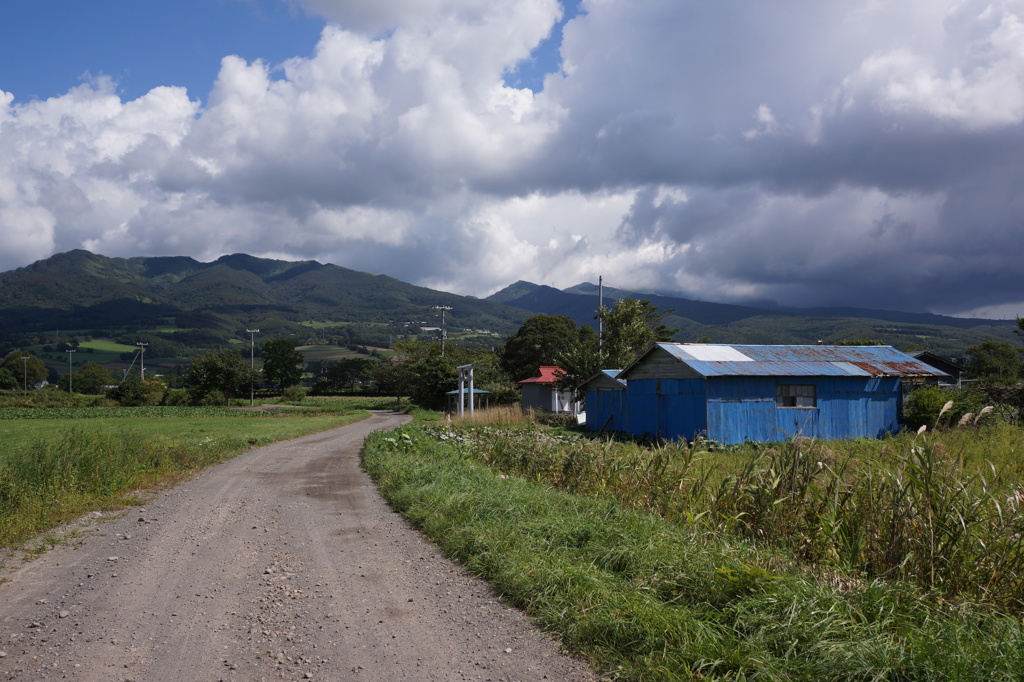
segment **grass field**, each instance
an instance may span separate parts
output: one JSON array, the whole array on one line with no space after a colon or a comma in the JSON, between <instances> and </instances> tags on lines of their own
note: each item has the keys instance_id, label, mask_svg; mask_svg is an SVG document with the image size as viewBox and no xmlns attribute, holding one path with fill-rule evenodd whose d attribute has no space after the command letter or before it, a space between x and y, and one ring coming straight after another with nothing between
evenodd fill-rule
<instances>
[{"instance_id":1,"label":"grass field","mask_svg":"<svg viewBox=\"0 0 1024 682\"><path fill-rule=\"evenodd\" d=\"M570 649L587 655L609 679L648 680L1018 680L1024 667L1024 522L1019 430L1001 426L871 442L797 442L718 451L674 445L655 447L605 442L556 428L435 425L410 427L370 436L363 462L391 504L442 547L557 634Z\"/></svg>"},{"instance_id":2,"label":"grass field","mask_svg":"<svg viewBox=\"0 0 1024 682\"><path fill-rule=\"evenodd\" d=\"M0 545L9 547L91 509L116 508L128 501L135 490L162 486L252 448L337 427L366 417L366 409L379 406L370 400L328 400L309 408L252 412L213 408L36 408L0 410Z\"/></svg>"}]
</instances>

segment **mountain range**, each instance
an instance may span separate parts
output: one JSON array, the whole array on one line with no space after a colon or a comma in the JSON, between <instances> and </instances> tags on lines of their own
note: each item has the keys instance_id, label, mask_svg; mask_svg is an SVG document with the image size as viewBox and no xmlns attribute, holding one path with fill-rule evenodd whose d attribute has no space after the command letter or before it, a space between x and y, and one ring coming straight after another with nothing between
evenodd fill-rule
<instances>
[{"instance_id":1,"label":"mountain range","mask_svg":"<svg viewBox=\"0 0 1024 682\"><path fill-rule=\"evenodd\" d=\"M596 325L599 287L586 282L565 290L519 281L484 299L431 290L394 279L312 261L289 262L234 253L206 264L187 257L111 258L76 249L0 275L0 344L11 348L33 337L56 332L109 337L144 331L191 348L215 347L246 338L246 329L259 328L263 337L290 336L303 343L316 336L342 342L381 346L398 337L436 338L443 306L450 339L469 345L496 346L533 314L564 314L580 324ZM853 339L875 339L900 348L913 345L949 357L961 356L966 348L987 339L1018 341L1015 321L958 318L934 314L845 308L770 308L703 302L679 297L603 288L604 305L626 297L649 299L661 311L671 310L662 322L678 331L677 340L753 344L833 343Z\"/></svg>"}]
</instances>

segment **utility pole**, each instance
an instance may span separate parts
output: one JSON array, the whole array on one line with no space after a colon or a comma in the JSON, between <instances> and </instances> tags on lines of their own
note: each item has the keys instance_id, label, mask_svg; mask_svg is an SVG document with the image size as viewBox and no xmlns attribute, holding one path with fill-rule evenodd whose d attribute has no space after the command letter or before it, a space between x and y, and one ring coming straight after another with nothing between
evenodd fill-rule
<instances>
[{"instance_id":1,"label":"utility pole","mask_svg":"<svg viewBox=\"0 0 1024 682\"><path fill-rule=\"evenodd\" d=\"M246 332L250 333L251 341L251 364L250 387L250 407L254 406L254 334L261 331L258 329L248 329L247 327Z\"/></svg>"},{"instance_id":2,"label":"utility pole","mask_svg":"<svg viewBox=\"0 0 1024 682\"><path fill-rule=\"evenodd\" d=\"M145 347L150 344L142 342L137 342L137 344L140 348L140 376L142 381L146 380L145 379L144 358Z\"/></svg>"},{"instance_id":3,"label":"utility pole","mask_svg":"<svg viewBox=\"0 0 1024 682\"><path fill-rule=\"evenodd\" d=\"M603 276L599 276L599 315L598 320L599 326L598 333L599 355L600 363L603 367L603 358L602 354L603 344L603 318L599 316L603 311Z\"/></svg>"},{"instance_id":4,"label":"utility pole","mask_svg":"<svg viewBox=\"0 0 1024 682\"><path fill-rule=\"evenodd\" d=\"M72 361L73 355L71 355L77 351L73 349L69 349L67 350L69 361L69 395L73 394L73 370Z\"/></svg>"},{"instance_id":5,"label":"utility pole","mask_svg":"<svg viewBox=\"0 0 1024 682\"><path fill-rule=\"evenodd\" d=\"M27 396L27 361L29 360L29 356L20 356L23 361L24 371L24 392Z\"/></svg>"},{"instance_id":6,"label":"utility pole","mask_svg":"<svg viewBox=\"0 0 1024 682\"><path fill-rule=\"evenodd\" d=\"M451 306L437 305L432 307L432 309L441 311L442 318L441 323L441 357L443 358L445 354L446 331L445 318L445 312L452 310Z\"/></svg>"}]
</instances>

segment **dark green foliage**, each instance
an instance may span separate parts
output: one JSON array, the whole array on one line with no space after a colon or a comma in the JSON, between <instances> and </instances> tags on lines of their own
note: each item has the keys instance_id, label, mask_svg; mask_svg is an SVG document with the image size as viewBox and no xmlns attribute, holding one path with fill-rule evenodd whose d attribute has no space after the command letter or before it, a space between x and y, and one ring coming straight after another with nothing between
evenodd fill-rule
<instances>
[{"instance_id":1,"label":"dark green foliage","mask_svg":"<svg viewBox=\"0 0 1024 682\"><path fill-rule=\"evenodd\" d=\"M303 356L296 348L294 342L288 339L280 338L268 341L261 349L260 355L263 360L263 381L280 392L286 388L300 383L303 371Z\"/></svg>"},{"instance_id":2,"label":"dark green foliage","mask_svg":"<svg viewBox=\"0 0 1024 682\"><path fill-rule=\"evenodd\" d=\"M1011 386L1017 383L1021 373L1022 367L1020 356L1021 349L1015 347L1007 341L998 341L989 339L967 349L969 360L967 371L968 376L979 379L985 383L994 385Z\"/></svg>"},{"instance_id":3,"label":"dark green foliage","mask_svg":"<svg viewBox=\"0 0 1024 682\"><path fill-rule=\"evenodd\" d=\"M222 394L224 404L229 404L234 396L250 390L258 378L250 367L250 362L240 356L237 352L227 349L210 352L194 360L185 382L190 401L194 404L203 404L208 394L215 392Z\"/></svg>"},{"instance_id":4,"label":"dark green foliage","mask_svg":"<svg viewBox=\"0 0 1024 682\"><path fill-rule=\"evenodd\" d=\"M151 406L160 405L163 401L166 385L158 379L149 379L142 381L139 377L131 375L114 388L108 392L108 397L116 401L123 406Z\"/></svg>"},{"instance_id":5,"label":"dark green foliage","mask_svg":"<svg viewBox=\"0 0 1024 682\"><path fill-rule=\"evenodd\" d=\"M91 361L84 363L81 367L73 369L73 378L68 374L63 375L57 385L63 390L69 390L69 382L75 393L92 394L97 394L101 392L104 386L114 383L113 375L103 366Z\"/></svg>"},{"instance_id":6,"label":"dark green foliage","mask_svg":"<svg viewBox=\"0 0 1024 682\"><path fill-rule=\"evenodd\" d=\"M508 402L518 397L515 387L502 370L498 356L491 351L447 346L443 358L440 351L440 344L404 341L395 345L403 360L401 364L402 370L409 377L406 389L413 402L427 409L442 410L447 407L447 392L456 389L458 384L458 366L474 365L474 388L491 392L491 403Z\"/></svg>"},{"instance_id":7,"label":"dark green foliage","mask_svg":"<svg viewBox=\"0 0 1024 682\"><path fill-rule=\"evenodd\" d=\"M926 426L931 429L941 425L956 425L966 415L970 415L971 423L976 416L980 423L989 417L980 413L990 403L983 392L971 390L957 390L928 385L916 389L906 398L903 408L903 422L906 427L913 430ZM943 413L943 408L949 401L954 404ZM940 422L940 412L942 412L942 417Z\"/></svg>"},{"instance_id":8,"label":"dark green foliage","mask_svg":"<svg viewBox=\"0 0 1024 682\"><path fill-rule=\"evenodd\" d=\"M292 385L285 388L282 392L282 400L289 403L298 403L304 400L308 393L304 387L296 385Z\"/></svg>"},{"instance_id":9,"label":"dark green foliage","mask_svg":"<svg viewBox=\"0 0 1024 682\"><path fill-rule=\"evenodd\" d=\"M359 382L368 381L376 361L366 357L346 357L328 365L325 369L322 377L332 389L337 390L348 388L355 388Z\"/></svg>"},{"instance_id":10,"label":"dark green foliage","mask_svg":"<svg viewBox=\"0 0 1024 682\"><path fill-rule=\"evenodd\" d=\"M604 368L602 358L598 344L597 334L589 326L585 326L580 329L577 339L566 344L556 355L556 364L563 370L558 383L559 389L575 391L583 382ZM582 395L577 395L577 399L582 399Z\"/></svg>"},{"instance_id":11,"label":"dark green foliage","mask_svg":"<svg viewBox=\"0 0 1024 682\"><path fill-rule=\"evenodd\" d=\"M18 388L18 381L12 372L7 367L0 367L0 390L8 390Z\"/></svg>"},{"instance_id":12,"label":"dark green foliage","mask_svg":"<svg viewBox=\"0 0 1024 682\"><path fill-rule=\"evenodd\" d=\"M507 340L501 355L501 367L515 382L535 375L539 366L557 364L557 357L569 346L580 341L580 333L574 321L568 317L560 315L539 315L530 318L511 336Z\"/></svg>"},{"instance_id":13,"label":"dark green foliage","mask_svg":"<svg viewBox=\"0 0 1024 682\"><path fill-rule=\"evenodd\" d=\"M671 341L674 334L680 330L668 328L662 321L674 310L660 310L647 299L624 298L616 302L612 308L602 308L597 314L603 321L602 344L602 368L624 368L636 360L643 351L652 343L659 341Z\"/></svg>"},{"instance_id":14,"label":"dark green foliage","mask_svg":"<svg viewBox=\"0 0 1024 682\"><path fill-rule=\"evenodd\" d=\"M34 383L47 378L48 374L47 367L40 358L27 351L16 349L6 355L0 363L0 368L6 369L14 376L19 388L31 388Z\"/></svg>"}]
</instances>

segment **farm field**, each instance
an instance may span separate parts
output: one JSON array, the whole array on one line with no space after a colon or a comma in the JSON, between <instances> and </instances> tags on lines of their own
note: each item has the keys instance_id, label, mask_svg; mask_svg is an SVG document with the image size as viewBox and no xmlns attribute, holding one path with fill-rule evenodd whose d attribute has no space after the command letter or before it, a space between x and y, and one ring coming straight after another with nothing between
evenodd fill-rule
<instances>
[{"instance_id":1,"label":"farm field","mask_svg":"<svg viewBox=\"0 0 1024 682\"><path fill-rule=\"evenodd\" d=\"M350 358L365 358L366 356L351 350L334 345L305 345L295 347L303 356L306 362L323 361L333 361Z\"/></svg>"},{"instance_id":2,"label":"farm field","mask_svg":"<svg viewBox=\"0 0 1024 682\"><path fill-rule=\"evenodd\" d=\"M530 612L572 650L587 655L606 675L628 680L749 679L1017 679L1024 664L1024 484L1021 430L1005 425L904 435L882 441L830 442L801 441L730 449L609 442L570 431L534 426L438 424L407 427L369 438L363 462L389 501L451 555L492 582L502 595Z\"/></svg>"},{"instance_id":3,"label":"farm field","mask_svg":"<svg viewBox=\"0 0 1024 682\"><path fill-rule=\"evenodd\" d=\"M119 505L137 489L163 485L252 448L313 433L358 421L369 414L360 407L346 408L338 401L304 409L272 409L268 411L246 411L212 408L145 407L141 408L46 408L0 409L0 546L10 546L87 510Z\"/></svg>"}]
</instances>

